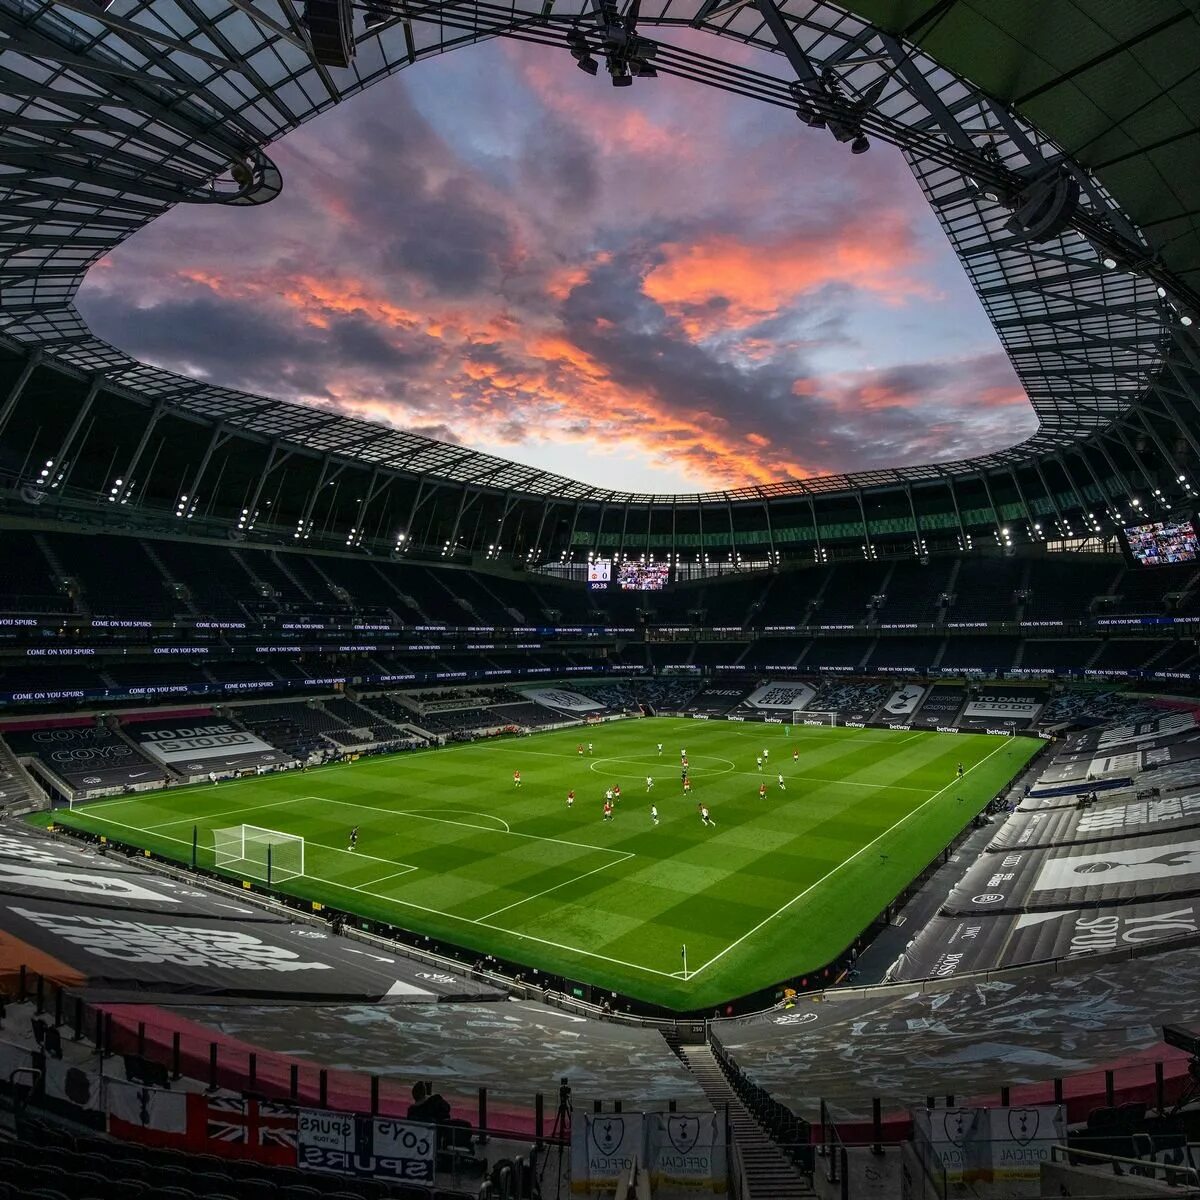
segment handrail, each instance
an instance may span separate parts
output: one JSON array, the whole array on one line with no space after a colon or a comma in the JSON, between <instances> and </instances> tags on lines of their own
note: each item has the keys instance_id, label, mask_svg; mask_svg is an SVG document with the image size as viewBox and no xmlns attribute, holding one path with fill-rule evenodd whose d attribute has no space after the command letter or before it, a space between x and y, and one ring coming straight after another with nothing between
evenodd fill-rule
<instances>
[{"instance_id":1,"label":"handrail","mask_svg":"<svg viewBox=\"0 0 1200 1200\"><path fill-rule=\"evenodd\" d=\"M1096 1165L1111 1165L1115 1174L1119 1175L1124 1173L1156 1177L1159 1170L1163 1171L1168 1186L1178 1186L1183 1185L1200 1186L1200 1171L1192 1167L1160 1163L1152 1159L1137 1159L1060 1144L1051 1146L1051 1161L1066 1161L1068 1165L1074 1165L1071 1160L1075 1158L1091 1159ZM1122 1164L1130 1169L1126 1173L1118 1169Z\"/></svg>"}]
</instances>

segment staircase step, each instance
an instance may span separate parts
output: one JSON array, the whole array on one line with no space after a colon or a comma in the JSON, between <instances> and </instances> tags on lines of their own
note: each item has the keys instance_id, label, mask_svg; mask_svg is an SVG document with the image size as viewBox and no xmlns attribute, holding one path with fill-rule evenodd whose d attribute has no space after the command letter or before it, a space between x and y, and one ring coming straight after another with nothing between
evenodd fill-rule
<instances>
[{"instance_id":1,"label":"staircase step","mask_svg":"<svg viewBox=\"0 0 1200 1200\"><path fill-rule=\"evenodd\" d=\"M797 1172L789 1159L745 1107L708 1045L677 1045L669 1042L677 1055L700 1085L701 1089L714 1108L727 1111L729 1124L740 1154L745 1175L749 1200L798 1200L815 1195L808 1181Z\"/></svg>"}]
</instances>

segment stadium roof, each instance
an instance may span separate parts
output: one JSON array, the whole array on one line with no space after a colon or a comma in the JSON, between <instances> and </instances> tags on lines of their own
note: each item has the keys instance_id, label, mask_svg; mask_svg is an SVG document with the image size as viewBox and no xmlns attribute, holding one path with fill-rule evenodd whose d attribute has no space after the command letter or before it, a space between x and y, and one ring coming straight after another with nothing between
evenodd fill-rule
<instances>
[{"instance_id":1,"label":"stadium roof","mask_svg":"<svg viewBox=\"0 0 1200 1200\"><path fill-rule=\"evenodd\" d=\"M163 404L259 436L386 469L504 491L577 500L663 501L821 494L1001 469L1068 447L1137 409L1166 362L1173 318L1194 305L1200 240L1200 137L1192 114L1200 110L1200 24L1183 0L1142 0L1137 4L870 0L844 8L801 0L643 0L640 36L657 38L656 69L797 110L812 104L829 119L850 104L864 133L900 146L993 321L1041 420L1037 434L1012 449L960 462L809 479L697 496L653 497L607 491L491 456L339 414L220 388L137 361L91 334L72 301L87 267L174 203L263 204L284 184L263 148L308 119L404 67L455 46L502 34L547 43L563 54L573 27L601 38L601 0L502 4L374 0L355 11L355 56L347 69L317 63L298 0L114 0L0 0L0 334L149 404ZM1081 197L1070 223L1036 244L1009 230L1013 196L1031 177L1052 171L1077 181ZM700 27L774 53L753 69L723 59L671 46L671 26Z\"/></svg>"}]
</instances>

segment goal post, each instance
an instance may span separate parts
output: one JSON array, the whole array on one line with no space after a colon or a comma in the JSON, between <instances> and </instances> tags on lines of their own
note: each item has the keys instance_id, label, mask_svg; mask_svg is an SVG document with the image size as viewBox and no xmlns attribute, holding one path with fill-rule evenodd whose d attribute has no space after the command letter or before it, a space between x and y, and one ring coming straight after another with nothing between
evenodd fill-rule
<instances>
[{"instance_id":1,"label":"goal post","mask_svg":"<svg viewBox=\"0 0 1200 1200\"><path fill-rule=\"evenodd\" d=\"M275 885L305 874L305 841L301 836L261 827L244 825L213 829L214 866L220 870Z\"/></svg>"},{"instance_id":2,"label":"goal post","mask_svg":"<svg viewBox=\"0 0 1200 1200\"><path fill-rule=\"evenodd\" d=\"M792 710L792 725L809 726L817 726L836 727L837 721L837 711L832 711Z\"/></svg>"}]
</instances>

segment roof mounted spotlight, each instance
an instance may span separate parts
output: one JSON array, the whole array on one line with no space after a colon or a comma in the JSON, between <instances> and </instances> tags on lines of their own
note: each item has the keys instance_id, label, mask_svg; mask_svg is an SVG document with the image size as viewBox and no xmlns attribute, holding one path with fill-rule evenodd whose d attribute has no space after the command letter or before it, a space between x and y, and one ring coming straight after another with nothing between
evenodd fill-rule
<instances>
[{"instance_id":1,"label":"roof mounted spotlight","mask_svg":"<svg viewBox=\"0 0 1200 1200\"><path fill-rule=\"evenodd\" d=\"M789 89L796 106L797 117L813 128L827 128L837 141L850 144L851 152L857 155L868 151L870 144L863 132L862 123L867 112L876 104L886 87L889 76L882 75L855 97L850 96L841 80L832 69L826 68L819 79L792 84Z\"/></svg>"},{"instance_id":2,"label":"roof mounted spotlight","mask_svg":"<svg viewBox=\"0 0 1200 1200\"><path fill-rule=\"evenodd\" d=\"M598 63L591 53L591 48L585 35L582 30L575 28L568 31L566 39L570 52L576 63L577 67L590 75L595 76L598 72Z\"/></svg>"},{"instance_id":3,"label":"roof mounted spotlight","mask_svg":"<svg viewBox=\"0 0 1200 1200\"><path fill-rule=\"evenodd\" d=\"M375 0L375 2L368 2L365 7L365 18L364 23L367 31L371 31L387 23L392 14L385 5Z\"/></svg>"}]
</instances>

